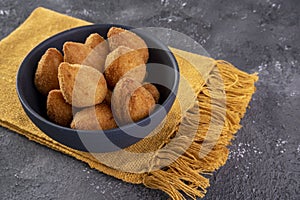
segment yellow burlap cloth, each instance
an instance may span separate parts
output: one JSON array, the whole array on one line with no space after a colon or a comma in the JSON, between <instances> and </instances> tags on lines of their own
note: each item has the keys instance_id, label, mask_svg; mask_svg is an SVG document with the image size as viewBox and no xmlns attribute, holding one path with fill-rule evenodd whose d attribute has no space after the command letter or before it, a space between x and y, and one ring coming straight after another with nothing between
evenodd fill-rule
<instances>
[{"instance_id":1,"label":"yellow burlap cloth","mask_svg":"<svg viewBox=\"0 0 300 200\"><path fill-rule=\"evenodd\" d=\"M177 99L166 119L151 135L125 150L111 153L93 154L78 151L67 147L51 139L33 125L22 109L17 96L15 84L17 71L20 64L29 51L43 40L57 33L78 26L86 25L90 23L41 8L37 8L24 23L7 37L0 42L0 125L21 134L34 141L87 163L93 168L127 182L144 185L151 188L163 190L174 199L184 199L182 192L193 198L204 196L210 181L202 175L211 173L226 163L228 152L227 147L235 134L240 127L239 123L245 112L252 95L255 91L254 84L258 78L255 74L251 75L241 71L225 61L219 61L171 48L178 62L182 78L181 79ZM218 86L219 90L213 91L212 86Z\"/></svg>"}]
</instances>

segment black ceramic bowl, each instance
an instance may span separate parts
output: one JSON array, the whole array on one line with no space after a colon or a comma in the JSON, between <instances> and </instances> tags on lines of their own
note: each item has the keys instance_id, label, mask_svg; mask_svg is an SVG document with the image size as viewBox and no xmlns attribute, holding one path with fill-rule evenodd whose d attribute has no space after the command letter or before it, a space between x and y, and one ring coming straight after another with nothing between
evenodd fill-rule
<instances>
[{"instance_id":1,"label":"black ceramic bowl","mask_svg":"<svg viewBox=\"0 0 300 200\"><path fill-rule=\"evenodd\" d=\"M58 34L46 40L33 49L27 56L22 63L17 74L17 82L16 86L19 99L26 113L35 125L46 134L53 139L67 146L77 150L93 152L109 152L118 150L132 145L147 136L164 118L169 111L175 100L179 82L179 71L177 63L173 55L167 47L158 40L146 33L140 30L136 30L131 27L121 25L109 24L99 24L80 27L68 30ZM46 98L39 94L34 85L34 76L38 62L43 54L48 48L53 47L62 50L63 44L67 41L84 42L86 38L92 33L98 33L105 38L110 26L119 27L130 30L130 29L145 40L149 48L149 60L147 66L147 77L148 81L156 83L161 95L160 102L160 106L148 117L140 121L117 128L103 131L99 130L90 131L84 130L76 130L58 125L48 120L46 113Z\"/></svg>"}]
</instances>

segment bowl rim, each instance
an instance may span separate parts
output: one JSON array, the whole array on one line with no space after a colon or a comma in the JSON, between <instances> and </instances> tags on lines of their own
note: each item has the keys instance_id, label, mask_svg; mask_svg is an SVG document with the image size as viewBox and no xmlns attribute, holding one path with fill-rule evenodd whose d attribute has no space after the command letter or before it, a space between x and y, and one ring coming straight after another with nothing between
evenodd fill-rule
<instances>
[{"instance_id":1,"label":"bowl rim","mask_svg":"<svg viewBox=\"0 0 300 200\"><path fill-rule=\"evenodd\" d=\"M21 63L17 72L16 81L16 90L20 101L23 106L36 118L40 120L44 123L48 125L62 130L69 131L89 133L95 133L100 131L104 133L104 134L114 132L118 132L119 130L123 130L137 125L140 126L148 121L150 117L154 117L158 114L160 110L165 109L166 103L167 105L170 101L172 106L175 100L178 91L180 76L179 69L177 61L175 57L169 48L156 38L151 35L144 32L140 30L136 30L137 28L129 26L118 24L94 24L90 25L86 25L73 28L60 32L48 38L41 42L32 49L30 51L25 57ZM37 113L30 105L30 104L26 99L24 92L20 88L20 84L21 76L20 72L24 66L35 53L42 47L46 46L50 44L57 39L57 37L63 36L76 31L84 29L93 29L96 27L102 28L107 27L114 27L112 26L123 28L132 31L142 38L146 37L151 40L158 44L163 51L167 54L170 59L172 63L172 69L174 69L174 83L171 88L170 93L158 109L145 118L136 122L127 124L116 128L104 130L94 130L72 129L72 128L59 125L51 121ZM171 96L174 94L175 98Z\"/></svg>"}]
</instances>

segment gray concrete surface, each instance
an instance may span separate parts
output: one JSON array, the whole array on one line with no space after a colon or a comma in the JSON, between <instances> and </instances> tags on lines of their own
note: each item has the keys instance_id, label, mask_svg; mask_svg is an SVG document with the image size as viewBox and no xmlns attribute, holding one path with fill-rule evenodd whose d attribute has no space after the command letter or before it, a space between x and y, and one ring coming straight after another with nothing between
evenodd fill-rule
<instances>
[{"instance_id":1,"label":"gray concrete surface","mask_svg":"<svg viewBox=\"0 0 300 200\"><path fill-rule=\"evenodd\" d=\"M130 25L138 27L149 26L165 27L185 33L203 45L214 58L228 60L244 71L260 73L260 80L257 84L257 91L253 98L246 116L242 121L243 127L238 133L230 148L231 152L227 164L210 177L211 185L204 200L225 199L252 199L267 200L280 199L293 200L300 199L300 69L299 65L300 43L300 21L299 23L300 0L258 0L246 1L226 0L194 1L182 0L141 1L135 0L120 1L46 0L22 1L2 0L0 4L0 40L21 24L36 6L43 6L76 17L97 23L116 23ZM125 183L91 169L85 164L65 155L48 149L10 131L0 127L0 199L72 199L76 200L83 199L87 200L102 199L122 199L126 200L167 199L167 195L162 192L148 189L142 186Z\"/></svg>"}]
</instances>

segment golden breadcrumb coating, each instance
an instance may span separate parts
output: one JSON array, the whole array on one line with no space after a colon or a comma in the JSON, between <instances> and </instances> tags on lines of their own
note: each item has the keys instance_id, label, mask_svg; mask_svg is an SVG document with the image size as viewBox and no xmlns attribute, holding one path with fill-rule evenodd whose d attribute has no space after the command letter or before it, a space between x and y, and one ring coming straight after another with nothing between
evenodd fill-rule
<instances>
[{"instance_id":1,"label":"golden breadcrumb coating","mask_svg":"<svg viewBox=\"0 0 300 200\"><path fill-rule=\"evenodd\" d=\"M65 101L62 94L60 90L56 90L56 89L50 91L47 98L47 114L50 120L62 126L69 127L73 117L72 110L72 106Z\"/></svg>"},{"instance_id":2,"label":"golden breadcrumb coating","mask_svg":"<svg viewBox=\"0 0 300 200\"><path fill-rule=\"evenodd\" d=\"M154 109L155 101L153 97L150 92L143 87L140 83L132 79L125 77L119 81L114 89L111 102L114 115L119 125L123 125L131 122L135 122L140 120L148 116L150 112Z\"/></svg>"},{"instance_id":3,"label":"golden breadcrumb coating","mask_svg":"<svg viewBox=\"0 0 300 200\"><path fill-rule=\"evenodd\" d=\"M144 79L146 74L146 66L144 63L143 59L139 56L139 52L137 51L124 46L119 46L119 47L115 49L115 50L108 54L105 64L105 70L104 74L106 79L109 86L114 87L119 80L123 77L126 76L136 80L141 83Z\"/></svg>"},{"instance_id":4,"label":"golden breadcrumb coating","mask_svg":"<svg viewBox=\"0 0 300 200\"><path fill-rule=\"evenodd\" d=\"M111 27L108 32L107 34L110 50L112 51L119 47L120 46L125 46L135 50L138 50L140 53L144 61L144 63L147 63L149 56L148 48L144 40L140 37L134 33L130 31L120 28L115 27Z\"/></svg>"},{"instance_id":5,"label":"golden breadcrumb coating","mask_svg":"<svg viewBox=\"0 0 300 200\"><path fill-rule=\"evenodd\" d=\"M59 85L57 76L58 74L58 68L59 64L63 61L63 57L62 55L57 49L53 48L49 48L42 57L38 64L38 66L35 75L34 82L36 87L40 93L46 96L51 90L55 89L59 89Z\"/></svg>"},{"instance_id":6,"label":"golden breadcrumb coating","mask_svg":"<svg viewBox=\"0 0 300 200\"><path fill-rule=\"evenodd\" d=\"M160 94L156 86L150 83L144 83L143 86L147 91L148 89L148 92L150 92L155 100L156 105L159 101L160 95Z\"/></svg>"},{"instance_id":7,"label":"golden breadcrumb coating","mask_svg":"<svg viewBox=\"0 0 300 200\"><path fill-rule=\"evenodd\" d=\"M73 120L71 124L71 128L75 129L90 130L105 130L114 128L118 127L113 117L112 110L111 112L110 106L105 103L102 103L95 106L89 107L82 110L76 113Z\"/></svg>"},{"instance_id":8,"label":"golden breadcrumb coating","mask_svg":"<svg viewBox=\"0 0 300 200\"><path fill-rule=\"evenodd\" d=\"M64 62L60 64L58 71L58 76L60 88L65 99L69 103L76 107L86 107L95 105L101 103L104 99L106 95L107 91L107 86L106 81L102 73L95 69L91 67L83 65L75 64L71 64Z\"/></svg>"}]
</instances>

